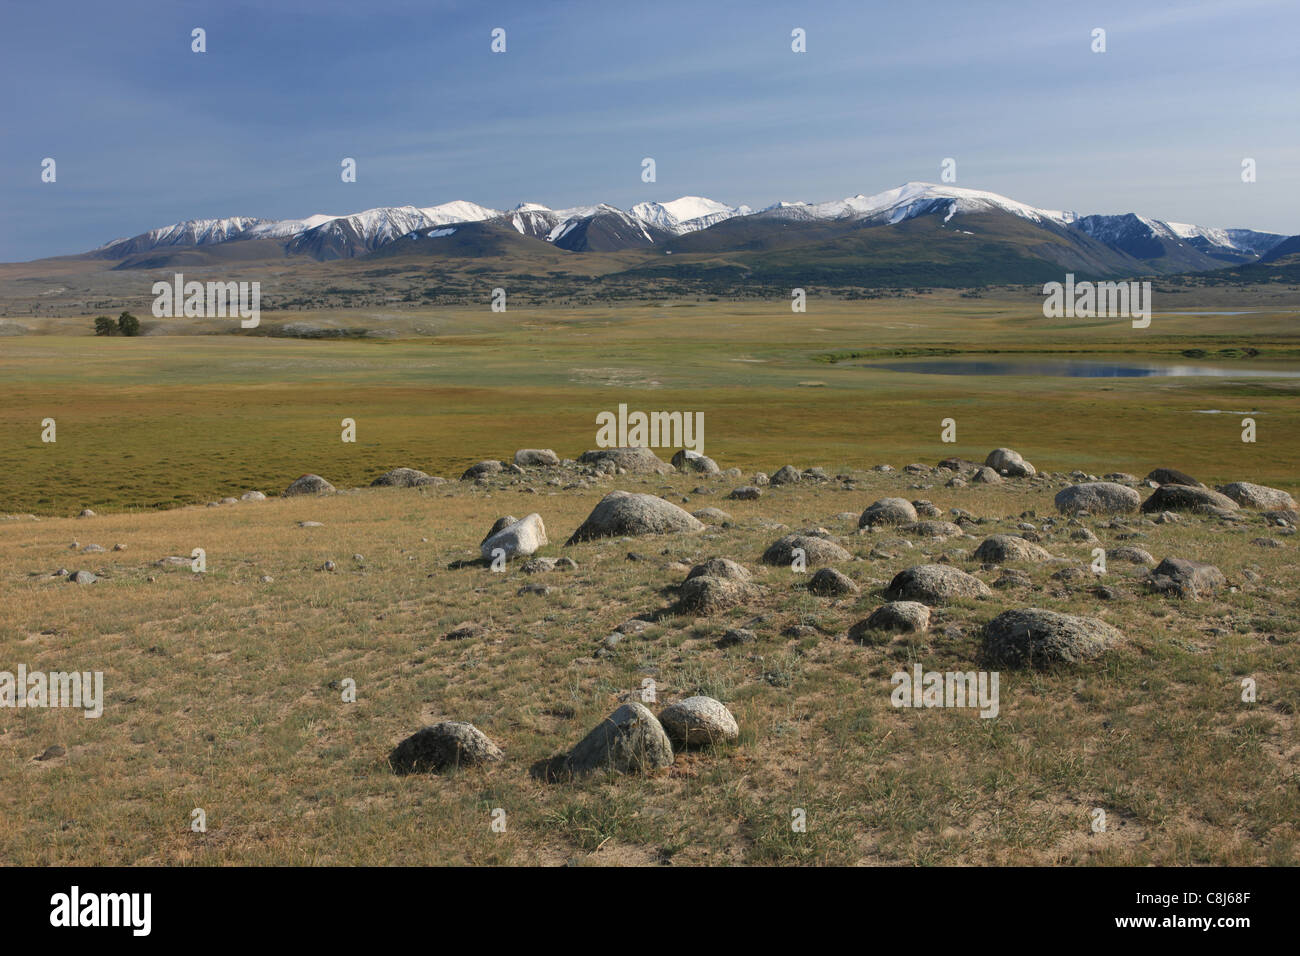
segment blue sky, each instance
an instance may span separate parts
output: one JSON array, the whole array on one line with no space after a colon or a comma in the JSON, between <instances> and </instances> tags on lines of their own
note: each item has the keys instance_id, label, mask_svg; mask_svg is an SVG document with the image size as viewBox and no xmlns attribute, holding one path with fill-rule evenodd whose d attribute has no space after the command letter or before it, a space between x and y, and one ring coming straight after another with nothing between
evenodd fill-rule
<instances>
[{"instance_id":1,"label":"blue sky","mask_svg":"<svg viewBox=\"0 0 1300 956\"><path fill-rule=\"evenodd\" d=\"M466 199L502 209L527 200L558 207L603 201L619 206L694 194L759 207L780 200L822 200L885 190L908 180L938 181L943 158L956 158L959 186L993 190L1036 205L1095 213L1133 212L1204 225L1300 233L1300 4L1293 0L1101 0L938 0L929 3L837 2L363 2L6 2L0 21L0 261L82 252L109 240L187 218L245 215L281 218ZM40 182L40 162L48 155L57 161L57 183ZM358 182L340 182L341 158L357 158ZM1240 182L1243 156L1258 161L1258 182ZM190 30L207 30L208 53L191 53ZM489 52L492 28L507 30L507 53ZM1107 53L1089 50L1094 27L1107 29ZM657 183L640 181L644 156L657 160ZM807 54L790 51L795 26L807 30Z\"/></svg>"}]
</instances>

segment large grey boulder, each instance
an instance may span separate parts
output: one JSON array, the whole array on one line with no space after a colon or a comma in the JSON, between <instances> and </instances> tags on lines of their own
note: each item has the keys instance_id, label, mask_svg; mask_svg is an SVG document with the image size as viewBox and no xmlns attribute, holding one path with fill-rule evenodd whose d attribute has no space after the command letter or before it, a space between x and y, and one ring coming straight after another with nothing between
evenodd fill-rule
<instances>
[{"instance_id":1,"label":"large grey boulder","mask_svg":"<svg viewBox=\"0 0 1300 956\"><path fill-rule=\"evenodd\" d=\"M749 570L742 565L729 559L720 557L711 557L704 562L692 567L685 580L703 576L710 576L739 581L749 581L752 576Z\"/></svg>"},{"instance_id":2,"label":"large grey boulder","mask_svg":"<svg viewBox=\"0 0 1300 956\"><path fill-rule=\"evenodd\" d=\"M931 612L929 607L922 603L913 601L895 601L883 605L875 609L867 619L858 622L849 629L849 637L856 641L869 643L871 632L880 631L894 633L921 633L928 630Z\"/></svg>"},{"instance_id":3,"label":"large grey boulder","mask_svg":"<svg viewBox=\"0 0 1300 956\"><path fill-rule=\"evenodd\" d=\"M464 767L499 761L503 758L502 751L485 735L470 723L448 721L426 727L401 742L390 754L389 763L395 773L402 774L421 772L439 772L447 768Z\"/></svg>"},{"instance_id":4,"label":"large grey boulder","mask_svg":"<svg viewBox=\"0 0 1300 956\"><path fill-rule=\"evenodd\" d=\"M565 544L570 545L580 542L605 537L631 536L702 531L706 527L703 523L672 503L649 494L635 494L622 491L611 491L596 507Z\"/></svg>"},{"instance_id":5,"label":"large grey boulder","mask_svg":"<svg viewBox=\"0 0 1300 956\"><path fill-rule=\"evenodd\" d=\"M899 572L892 580L885 592L886 597L894 601L916 601L933 606L960 599L987 597L993 594L985 583L974 576L948 565L919 565Z\"/></svg>"},{"instance_id":6,"label":"large grey boulder","mask_svg":"<svg viewBox=\"0 0 1300 956\"><path fill-rule=\"evenodd\" d=\"M1172 484L1193 487L1204 487L1202 483L1189 475L1176 469L1166 468L1156 468L1147 475L1146 480L1153 481L1160 485Z\"/></svg>"},{"instance_id":7,"label":"large grey boulder","mask_svg":"<svg viewBox=\"0 0 1300 956\"><path fill-rule=\"evenodd\" d=\"M681 613L708 615L723 611L744 603L757 593L756 587L743 580L706 574L688 578L678 589L678 600L675 610Z\"/></svg>"},{"instance_id":8,"label":"large grey boulder","mask_svg":"<svg viewBox=\"0 0 1300 956\"><path fill-rule=\"evenodd\" d=\"M762 556L762 563L770 565L792 565L795 559L797 550L802 550L806 567L810 568L851 559L849 552L839 545L825 538L797 533L784 536L772 544Z\"/></svg>"},{"instance_id":9,"label":"large grey boulder","mask_svg":"<svg viewBox=\"0 0 1300 956\"><path fill-rule=\"evenodd\" d=\"M1283 490L1246 482L1235 482L1219 487L1219 492L1230 498L1241 506L1259 510L1294 510L1297 505L1290 493Z\"/></svg>"},{"instance_id":10,"label":"large grey boulder","mask_svg":"<svg viewBox=\"0 0 1300 956\"><path fill-rule=\"evenodd\" d=\"M1240 510L1238 503L1225 495L1207 488L1174 484L1165 484L1156 489L1152 494L1141 506L1142 513L1157 513L1165 511L1192 511L1203 508L1213 508L1229 511Z\"/></svg>"},{"instance_id":11,"label":"large grey boulder","mask_svg":"<svg viewBox=\"0 0 1300 956\"><path fill-rule=\"evenodd\" d=\"M1029 665L1039 668L1073 664L1095 659L1122 641L1122 634L1110 625L1096 619L1069 615L1037 608L1027 608L1003 612L986 625L984 632L984 652L991 663L1016 667Z\"/></svg>"},{"instance_id":12,"label":"large grey boulder","mask_svg":"<svg viewBox=\"0 0 1300 956\"><path fill-rule=\"evenodd\" d=\"M919 518L916 509L910 501L902 498L890 497L878 500L864 510L859 519L859 527L874 527L878 525L900 525L913 523Z\"/></svg>"},{"instance_id":13,"label":"large grey boulder","mask_svg":"<svg viewBox=\"0 0 1300 956\"><path fill-rule=\"evenodd\" d=\"M1165 558L1151 573L1148 582L1153 592L1196 600L1226 585L1226 577L1215 565L1179 558Z\"/></svg>"},{"instance_id":14,"label":"large grey boulder","mask_svg":"<svg viewBox=\"0 0 1300 956\"><path fill-rule=\"evenodd\" d=\"M517 522L519 519L512 515L506 515L496 519L488 532L481 541L480 544L485 542L505 528Z\"/></svg>"},{"instance_id":15,"label":"large grey boulder","mask_svg":"<svg viewBox=\"0 0 1300 956\"><path fill-rule=\"evenodd\" d=\"M904 525L900 530L906 534L921 537L941 539L963 536L964 532L960 526L952 522L941 520L923 520Z\"/></svg>"},{"instance_id":16,"label":"large grey boulder","mask_svg":"<svg viewBox=\"0 0 1300 956\"><path fill-rule=\"evenodd\" d=\"M830 567L823 567L814 573L808 585L808 590L813 593L824 596L839 596L860 593L860 588L852 579L840 572Z\"/></svg>"},{"instance_id":17,"label":"large grey boulder","mask_svg":"<svg viewBox=\"0 0 1300 956\"><path fill-rule=\"evenodd\" d=\"M673 456L671 463L678 471L705 474L718 474L721 470L714 460L700 453L684 449L679 451Z\"/></svg>"},{"instance_id":18,"label":"large grey boulder","mask_svg":"<svg viewBox=\"0 0 1300 956\"><path fill-rule=\"evenodd\" d=\"M773 474L770 478L770 483L774 486L778 486L797 483L801 481L803 475L791 465L785 465Z\"/></svg>"},{"instance_id":19,"label":"large grey boulder","mask_svg":"<svg viewBox=\"0 0 1300 956\"><path fill-rule=\"evenodd\" d=\"M472 481L484 477L499 474L504 470L504 464L499 460L483 460L471 466L462 473L460 481Z\"/></svg>"},{"instance_id":20,"label":"large grey boulder","mask_svg":"<svg viewBox=\"0 0 1300 956\"><path fill-rule=\"evenodd\" d=\"M525 517L500 529L481 543L480 550L482 557L489 561L493 560L498 551L503 551L507 560L530 556L549 542L541 516L534 512Z\"/></svg>"},{"instance_id":21,"label":"large grey boulder","mask_svg":"<svg viewBox=\"0 0 1300 956\"><path fill-rule=\"evenodd\" d=\"M334 486L326 480L315 474L304 474L289 485L283 492L283 496L291 496L330 493L336 490Z\"/></svg>"},{"instance_id":22,"label":"large grey boulder","mask_svg":"<svg viewBox=\"0 0 1300 956\"><path fill-rule=\"evenodd\" d=\"M622 447L591 450L583 453L578 459L580 463L611 470L620 468L630 474L669 474L675 471L672 465L661 460L651 449L644 447Z\"/></svg>"},{"instance_id":23,"label":"large grey boulder","mask_svg":"<svg viewBox=\"0 0 1300 956\"><path fill-rule=\"evenodd\" d=\"M719 700L705 696L695 696L667 706L659 713L659 721L673 743L680 747L708 746L738 740L739 728L733 715Z\"/></svg>"},{"instance_id":24,"label":"large grey boulder","mask_svg":"<svg viewBox=\"0 0 1300 956\"><path fill-rule=\"evenodd\" d=\"M1000 534L988 537L973 551L973 558L981 562L1000 564L1016 561L1043 563L1051 560L1052 556L1043 548L1020 537Z\"/></svg>"},{"instance_id":25,"label":"large grey boulder","mask_svg":"<svg viewBox=\"0 0 1300 956\"><path fill-rule=\"evenodd\" d=\"M1034 477L1037 473L1035 467L1024 459L1018 452L1008 448L997 448L988 455L984 464L993 469L1001 475L1011 477Z\"/></svg>"},{"instance_id":26,"label":"large grey boulder","mask_svg":"<svg viewBox=\"0 0 1300 956\"><path fill-rule=\"evenodd\" d=\"M1058 492L1054 499L1056 508L1063 514L1074 514L1085 511L1094 515L1134 513L1139 507L1141 499L1137 490L1112 482L1085 482L1067 487Z\"/></svg>"},{"instance_id":27,"label":"large grey boulder","mask_svg":"<svg viewBox=\"0 0 1300 956\"><path fill-rule=\"evenodd\" d=\"M552 449L520 449L514 453L514 464L523 467L536 467L557 466L561 463L558 456Z\"/></svg>"},{"instance_id":28,"label":"large grey boulder","mask_svg":"<svg viewBox=\"0 0 1300 956\"><path fill-rule=\"evenodd\" d=\"M377 478L371 483L371 487L416 487L421 480L430 477L425 473L419 470L403 467L399 467L386 472Z\"/></svg>"},{"instance_id":29,"label":"large grey boulder","mask_svg":"<svg viewBox=\"0 0 1300 956\"><path fill-rule=\"evenodd\" d=\"M648 772L671 765L674 758L671 742L659 720L643 704L631 702L621 706L606 718L569 752L564 763L565 769L576 776L606 770L618 773Z\"/></svg>"}]
</instances>

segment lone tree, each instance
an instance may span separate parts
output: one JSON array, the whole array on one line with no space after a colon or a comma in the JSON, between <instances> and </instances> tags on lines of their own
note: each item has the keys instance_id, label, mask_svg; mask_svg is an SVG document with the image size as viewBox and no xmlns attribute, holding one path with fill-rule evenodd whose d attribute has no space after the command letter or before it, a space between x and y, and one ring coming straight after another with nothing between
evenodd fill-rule
<instances>
[{"instance_id":1,"label":"lone tree","mask_svg":"<svg viewBox=\"0 0 1300 956\"><path fill-rule=\"evenodd\" d=\"M137 336L140 331L140 323L138 319L129 312L123 311L119 317L117 323L119 333L126 336Z\"/></svg>"},{"instance_id":2,"label":"lone tree","mask_svg":"<svg viewBox=\"0 0 1300 956\"><path fill-rule=\"evenodd\" d=\"M117 326L111 318L106 316L101 316L94 319L95 334L98 336L111 336L117 334Z\"/></svg>"}]
</instances>

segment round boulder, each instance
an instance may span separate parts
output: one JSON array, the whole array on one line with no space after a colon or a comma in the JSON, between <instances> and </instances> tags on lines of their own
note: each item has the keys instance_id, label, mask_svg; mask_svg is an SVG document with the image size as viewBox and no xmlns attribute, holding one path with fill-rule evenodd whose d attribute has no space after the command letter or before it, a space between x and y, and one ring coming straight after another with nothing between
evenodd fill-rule
<instances>
[{"instance_id":1,"label":"round boulder","mask_svg":"<svg viewBox=\"0 0 1300 956\"><path fill-rule=\"evenodd\" d=\"M813 567L848 560L852 557L844 548L834 542L821 537L797 534L789 534L773 543L765 552L761 560L766 565L792 565L796 557L796 551L803 551L804 567Z\"/></svg>"},{"instance_id":2,"label":"round boulder","mask_svg":"<svg viewBox=\"0 0 1300 956\"><path fill-rule=\"evenodd\" d=\"M1037 608L1007 610L995 618L984 629L984 652L991 662L1016 667L1030 665L1040 668L1072 664L1094 659L1122 641L1121 633L1110 625L1096 619L1069 615Z\"/></svg>"},{"instance_id":3,"label":"round boulder","mask_svg":"<svg viewBox=\"0 0 1300 956\"><path fill-rule=\"evenodd\" d=\"M885 596L894 601L916 601L932 606L960 599L987 597L993 594L986 584L974 576L948 565L935 564L911 567L897 574L886 589Z\"/></svg>"},{"instance_id":4,"label":"round boulder","mask_svg":"<svg viewBox=\"0 0 1300 956\"><path fill-rule=\"evenodd\" d=\"M859 518L859 527L874 527L878 525L900 525L914 523L918 517L916 509L910 501L900 498L891 497L878 500L868 507Z\"/></svg>"},{"instance_id":5,"label":"round boulder","mask_svg":"<svg viewBox=\"0 0 1300 956\"><path fill-rule=\"evenodd\" d=\"M931 611L925 604L913 601L894 601L876 608L868 618L853 625L848 632L850 638L861 643L870 643L870 632L919 633L927 631L929 627Z\"/></svg>"},{"instance_id":6,"label":"round boulder","mask_svg":"<svg viewBox=\"0 0 1300 956\"><path fill-rule=\"evenodd\" d=\"M371 483L371 487L416 487L420 480L430 477L425 473L419 470L403 467L399 467L382 474Z\"/></svg>"},{"instance_id":7,"label":"round boulder","mask_svg":"<svg viewBox=\"0 0 1300 956\"><path fill-rule=\"evenodd\" d=\"M607 494L569 539L567 545L598 538L702 531L705 525L679 507L661 498L651 495L614 491Z\"/></svg>"},{"instance_id":8,"label":"round boulder","mask_svg":"<svg viewBox=\"0 0 1300 956\"><path fill-rule=\"evenodd\" d=\"M606 718L569 752L564 763L565 769L576 776L606 770L618 773L628 773L650 771L671 765L674 758L671 742L659 721L643 704L631 702L621 706Z\"/></svg>"},{"instance_id":9,"label":"round boulder","mask_svg":"<svg viewBox=\"0 0 1300 956\"><path fill-rule=\"evenodd\" d=\"M1018 452L1008 448L997 448L988 455L984 464L1004 476L1015 477L1034 477L1037 473L1035 467L1024 459Z\"/></svg>"},{"instance_id":10,"label":"round boulder","mask_svg":"<svg viewBox=\"0 0 1300 956\"><path fill-rule=\"evenodd\" d=\"M1240 509L1238 503L1225 495L1207 488L1175 484L1163 484L1140 506L1143 513L1157 513L1167 511L1192 511L1205 507L1221 509L1225 511L1235 511Z\"/></svg>"},{"instance_id":11,"label":"round boulder","mask_svg":"<svg viewBox=\"0 0 1300 956\"><path fill-rule=\"evenodd\" d=\"M336 490L333 485L318 475L312 474L304 474L289 485L282 494L286 496L332 493Z\"/></svg>"},{"instance_id":12,"label":"round boulder","mask_svg":"<svg viewBox=\"0 0 1300 956\"><path fill-rule=\"evenodd\" d=\"M502 760L502 751L485 735L470 723L448 721L426 727L401 742L389 755L389 763L395 773L438 772L448 768L472 766Z\"/></svg>"},{"instance_id":13,"label":"round boulder","mask_svg":"<svg viewBox=\"0 0 1300 956\"><path fill-rule=\"evenodd\" d=\"M493 561L498 551L503 552L507 560L517 557L529 557L549 542L541 516L536 513L531 513L524 518L506 525L497 530L481 543L480 552L484 560Z\"/></svg>"},{"instance_id":14,"label":"round boulder","mask_svg":"<svg viewBox=\"0 0 1300 956\"><path fill-rule=\"evenodd\" d=\"M671 463L678 471L705 474L719 474L721 470L714 460L700 453L684 449L679 451L673 456Z\"/></svg>"},{"instance_id":15,"label":"round boulder","mask_svg":"<svg viewBox=\"0 0 1300 956\"><path fill-rule=\"evenodd\" d=\"M1040 563L1050 561L1052 556L1044 549L1020 537L1012 535L994 535L985 539L973 552L973 559L987 563L1000 564L1017 561Z\"/></svg>"},{"instance_id":16,"label":"round boulder","mask_svg":"<svg viewBox=\"0 0 1300 956\"><path fill-rule=\"evenodd\" d=\"M1084 511L1094 515L1131 513L1137 511L1141 501L1139 493L1134 489L1112 482L1086 482L1065 487L1054 498L1056 508L1063 514L1073 514Z\"/></svg>"},{"instance_id":17,"label":"round boulder","mask_svg":"<svg viewBox=\"0 0 1300 956\"><path fill-rule=\"evenodd\" d=\"M713 698L705 696L695 696L670 705L660 712L659 721L673 743L680 747L708 746L724 742L733 742L739 738L739 730L735 718L722 703Z\"/></svg>"},{"instance_id":18,"label":"round boulder","mask_svg":"<svg viewBox=\"0 0 1300 956\"><path fill-rule=\"evenodd\" d=\"M1234 482L1218 488L1219 492L1231 499L1240 506L1260 510L1292 510L1297 507L1292 495L1283 490L1246 482Z\"/></svg>"},{"instance_id":19,"label":"round boulder","mask_svg":"<svg viewBox=\"0 0 1300 956\"><path fill-rule=\"evenodd\" d=\"M578 460L581 463L611 470L621 469L630 474L671 474L674 470L673 466L661 460L651 449L644 447L622 447L591 450L582 454Z\"/></svg>"},{"instance_id":20,"label":"round boulder","mask_svg":"<svg viewBox=\"0 0 1300 956\"><path fill-rule=\"evenodd\" d=\"M523 467L538 467L557 466L561 463L558 456L552 449L521 449L514 452L514 464Z\"/></svg>"},{"instance_id":21,"label":"round boulder","mask_svg":"<svg viewBox=\"0 0 1300 956\"><path fill-rule=\"evenodd\" d=\"M857 584L844 574L832 568L825 567L818 570L812 577L808 586L809 591L816 594L826 596L839 596L860 593L860 589Z\"/></svg>"}]
</instances>

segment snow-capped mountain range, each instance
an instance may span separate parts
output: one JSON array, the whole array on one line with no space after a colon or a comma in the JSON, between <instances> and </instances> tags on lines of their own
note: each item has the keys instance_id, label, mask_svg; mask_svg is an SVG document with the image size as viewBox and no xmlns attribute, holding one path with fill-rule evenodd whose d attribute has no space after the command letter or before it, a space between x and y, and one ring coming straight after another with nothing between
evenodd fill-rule
<instances>
[{"instance_id":1,"label":"snow-capped mountain range","mask_svg":"<svg viewBox=\"0 0 1300 956\"><path fill-rule=\"evenodd\" d=\"M1075 212L1038 208L992 192L913 181L883 192L824 202L783 202L758 210L691 195L668 202L640 202L626 211L605 203L559 210L528 202L502 211L463 200L427 207L383 207L345 215L318 214L299 219L277 220L242 217L185 221L112 242L94 250L93 255L117 260L162 249L204 246L243 240L278 240L286 253L323 260L364 256L401 239L436 239L454 236L459 228L478 223L500 226L571 252L602 251L661 246L668 252L676 240L735 219L758 231L778 225L786 236L803 225L892 226L924 216L935 216L944 227L981 215L1009 215L1078 243L1094 242L1128 258L1173 263L1168 272L1255 260L1287 237L1245 229L1211 228L1152 219L1136 214L1081 216Z\"/></svg>"}]
</instances>

